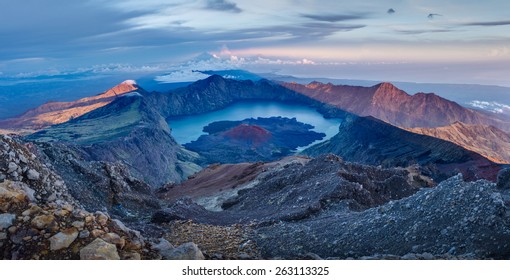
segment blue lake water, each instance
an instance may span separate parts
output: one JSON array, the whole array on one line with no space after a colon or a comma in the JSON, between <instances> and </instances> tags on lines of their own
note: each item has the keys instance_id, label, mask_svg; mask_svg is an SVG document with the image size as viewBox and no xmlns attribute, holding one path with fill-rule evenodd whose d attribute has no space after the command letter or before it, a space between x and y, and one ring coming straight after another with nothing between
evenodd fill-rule
<instances>
[{"instance_id":1,"label":"blue lake water","mask_svg":"<svg viewBox=\"0 0 510 280\"><path fill-rule=\"evenodd\" d=\"M298 121L309 124L314 126L313 131L325 133L327 137L311 144L312 145L330 138L338 133L341 119L326 119L313 108L301 105L280 103L281 102L255 101L250 102L240 102L221 110L203 114L191 116L167 119L168 124L172 129L172 134L178 143L183 144L196 140L199 136L204 135L203 128L210 123L217 121L239 121L249 118L266 117L277 117L296 118ZM306 147L302 147L297 150L301 150Z\"/></svg>"}]
</instances>

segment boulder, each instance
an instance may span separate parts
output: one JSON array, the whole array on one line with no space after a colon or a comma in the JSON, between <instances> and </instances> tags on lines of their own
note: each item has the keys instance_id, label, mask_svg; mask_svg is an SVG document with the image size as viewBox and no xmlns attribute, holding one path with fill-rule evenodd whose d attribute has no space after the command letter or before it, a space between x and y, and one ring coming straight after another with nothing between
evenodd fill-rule
<instances>
[{"instance_id":1,"label":"boulder","mask_svg":"<svg viewBox=\"0 0 510 280\"><path fill-rule=\"evenodd\" d=\"M38 229L44 229L49 227L53 224L55 219L54 216L50 215L39 215L32 219L31 223L33 227L37 228Z\"/></svg>"},{"instance_id":2,"label":"boulder","mask_svg":"<svg viewBox=\"0 0 510 280\"><path fill-rule=\"evenodd\" d=\"M78 236L78 230L75 229L77 228L69 228L71 229L64 230L58 233L50 238L50 250L54 251L69 247L74 241Z\"/></svg>"},{"instance_id":3,"label":"boulder","mask_svg":"<svg viewBox=\"0 0 510 280\"><path fill-rule=\"evenodd\" d=\"M120 260L120 258L115 245L108 243L103 240L99 238L97 238L85 247L80 250L80 259L83 260Z\"/></svg>"},{"instance_id":4,"label":"boulder","mask_svg":"<svg viewBox=\"0 0 510 280\"><path fill-rule=\"evenodd\" d=\"M160 251L160 253L165 259L172 260L204 260L205 258L201 251L195 243L191 242L180 245L179 247L178 247L171 249Z\"/></svg>"},{"instance_id":5,"label":"boulder","mask_svg":"<svg viewBox=\"0 0 510 280\"><path fill-rule=\"evenodd\" d=\"M32 169L30 169L28 170L26 175L29 180L38 180L40 176L39 172L36 171Z\"/></svg>"}]
</instances>

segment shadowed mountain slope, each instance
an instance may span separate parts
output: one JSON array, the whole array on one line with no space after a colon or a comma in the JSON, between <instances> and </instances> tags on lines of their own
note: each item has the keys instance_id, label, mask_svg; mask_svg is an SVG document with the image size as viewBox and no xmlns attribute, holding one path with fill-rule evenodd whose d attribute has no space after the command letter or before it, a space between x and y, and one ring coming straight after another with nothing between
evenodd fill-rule
<instances>
[{"instance_id":1,"label":"shadowed mountain slope","mask_svg":"<svg viewBox=\"0 0 510 280\"><path fill-rule=\"evenodd\" d=\"M428 175L437 180L443 180L462 171L467 180L474 180L483 178L495 181L497 173L501 167L478 154L467 150L450 142L427 136L409 132L371 117L355 117L347 120L340 125L340 132L328 140L313 146L303 151L306 155L315 156L326 153L333 153L342 157L346 160L376 165L391 166L406 166L417 163L429 169Z\"/></svg>"}]
</instances>

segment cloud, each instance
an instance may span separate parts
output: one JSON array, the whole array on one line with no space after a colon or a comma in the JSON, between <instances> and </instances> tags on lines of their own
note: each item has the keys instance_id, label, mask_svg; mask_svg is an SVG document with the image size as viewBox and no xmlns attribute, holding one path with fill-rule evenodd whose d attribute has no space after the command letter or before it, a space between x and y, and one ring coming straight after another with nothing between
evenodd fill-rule
<instances>
[{"instance_id":1,"label":"cloud","mask_svg":"<svg viewBox=\"0 0 510 280\"><path fill-rule=\"evenodd\" d=\"M191 82L199 80L204 79L210 76L211 75L204 74L200 72L190 69L186 69L182 70L177 70L172 72L165 75L161 75L156 77L154 80L160 83L172 83L187 82Z\"/></svg>"},{"instance_id":2,"label":"cloud","mask_svg":"<svg viewBox=\"0 0 510 280\"><path fill-rule=\"evenodd\" d=\"M300 16L307 18L319 21L331 22L335 22L351 20L363 19L367 17L363 14L331 14L327 15L319 14L303 14Z\"/></svg>"},{"instance_id":3,"label":"cloud","mask_svg":"<svg viewBox=\"0 0 510 280\"><path fill-rule=\"evenodd\" d=\"M398 33L406 35L416 35L428 33L441 33L452 32L452 30L446 29L411 29L407 30L394 30Z\"/></svg>"},{"instance_id":4,"label":"cloud","mask_svg":"<svg viewBox=\"0 0 510 280\"><path fill-rule=\"evenodd\" d=\"M257 56L249 56L243 57L233 54L224 46L218 53L203 53L185 63L177 67L170 67L166 72L166 74L157 76L155 80L161 83L166 83L189 82L207 78L209 75L199 71L218 70L223 70L246 69L256 68L262 66L285 66L308 65L319 65L321 64L306 58L298 59L292 59L272 58Z\"/></svg>"},{"instance_id":5,"label":"cloud","mask_svg":"<svg viewBox=\"0 0 510 280\"><path fill-rule=\"evenodd\" d=\"M491 50L489 55L492 57L503 57L510 56L510 48L508 47L499 47L501 48L497 48L491 49Z\"/></svg>"},{"instance_id":6,"label":"cloud","mask_svg":"<svg viewBox=\"0 0 510 280\"><path fill-rule=\"evenodd\" d=\"M231 2L224 0L207 0L206 7L204 8L208 9L227 12L238 13L242 12L242 10L238 7L236 3Z\"/></svg>"},{"instance_id":7,"label":"cloud","mask_svg":"<svg viewBox=\"0 0 510 280\"><path fill-rule=\"evenodd\" d=\"M509 113L510 111L510 106L508 105L497 102L482 101L478 100L474 100L474 101L468 103L468 105L472 105L471 106L476 108L481 109L495 113Z\"/></svg>"},{"instance_id":8,"label":"cloud","mask_svg":"<svg viewBox=\"0 0 510 280\"><path fill-rule=\"evenodd\" d=\"M391 8L387 10L387 13L390 14L394 14L396 11L392 8Z\"/></svg>"},{"instance_id":9,"label":"cloud","mask_svg":"<svg viewBox=\"0 0 510 280\"><path fill-rule=\"evenodd\" d=\"M7 56L13 59L27 57L34 57L61 56L66 53L73 53L78 48L87 49L88 45L77 44L76 40L86 37L111 32L115 32L126 28L125 21L133 17L140 16L145 12L121 11L98 5L92 5L85 1L71 1L49 0L47 1L30 1L29 5L18 2L12 2L2 7L3 12L0 18L0 38L10 38L2 41L2 52Z\"/></svg>"},{"instance_id":10,"label":"cloud","mask_svg":"<svg viewBox=\"0 0 510 280\"><path fill-rule=\"evenodd\" d=\"M307 23L292 25L279 25L256 28L242 29L235 31L236 37L269 38L274 38L282 40L280 41L297 42L301 42L304 40L320 40L325 38L338 32L345 32L363 28L367 26L363 24L346 24L323 22L307 22Z\"/></svg>"},{"instance_id":11,"label":"cloud","mask_svg":"<svg viewBox=\"0 0 510 280\"><path fill-rule=\"evenodd\" d=\"M477 22L471 22L463 24L465 26L499 26L510 25L510 20L506 20L504 21L495 21Z\"/></svg>"}]
</instances>

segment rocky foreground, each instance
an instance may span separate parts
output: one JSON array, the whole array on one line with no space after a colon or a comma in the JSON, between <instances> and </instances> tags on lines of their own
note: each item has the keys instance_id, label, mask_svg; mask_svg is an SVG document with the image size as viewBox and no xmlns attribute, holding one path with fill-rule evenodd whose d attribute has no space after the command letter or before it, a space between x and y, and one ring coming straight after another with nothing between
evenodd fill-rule
<instances>
[{"instance_id":1,"label":"rocky foreground","mask_svg":"<svg viewBox=\"0 0 510 280\"><path fill-rule=\"evenodd\" d=\"M139 259L159 259L163 256L169 259L203 258L202 254L195 244L189 243L176 248L163 240L151 239L152 243L138 232L127 227L120 220L112 218L108 213L97 211L89 212L72 196L62 178L44 164L39 161L38 157L29 151L26 146L7 136L0 136L0 252L3 259Z\"/></svg>"},{"instance_id":2,"label":"rocky foreground","mask_svg":"<svg viewBox=\"0 0 510 280\"><path fill-rule=\"evenodd\" d=\"M2 259L286 259L436 259L507 259L510 255L510 173L508 169L500 172L497 184L486 181L465 182L460 174L436 185L430 178L420 175L419 168L381 168L346 162L334 155L323 155L313 159L301 157L270 164L243 165L238 169L234 165L227 167L234 172L226 180L231 186L227 195L217 184L200 181L200 176L209 176L222 166L214 165L190 179L200 183L200 198L170 199L164 192L180 186L176 185L159 191L159 198L149 190L138 196L136 191L130 193L129 199L120 199L127 207L156 201L149 209L126 213L126 208L115 211L105 207L107 201L95 201L84 206L73 187L41 157L37 155L37 147L6 136L0 136L0 250ZM124 189L129 190L132 183L127 170L121 172L112 166L110 177L101 177L103 186L118 189L105 192L114 194ZM249 173L249 179L235 186L236 171ZM85 171L88 165L80 165Z\"/></svg>"}]
</instances>

